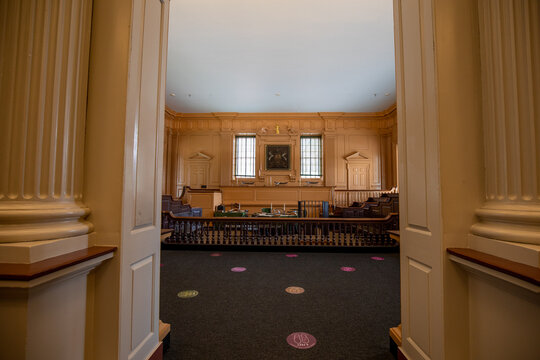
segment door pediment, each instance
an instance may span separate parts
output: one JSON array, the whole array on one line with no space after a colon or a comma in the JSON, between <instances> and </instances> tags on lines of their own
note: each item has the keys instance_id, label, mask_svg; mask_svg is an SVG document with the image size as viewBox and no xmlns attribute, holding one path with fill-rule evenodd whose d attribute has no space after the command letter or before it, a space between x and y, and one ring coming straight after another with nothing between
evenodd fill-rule
<instances>
[{"instance_id":1,"label":"door pediment","mask_svg":"<svg viewBox=\"0 0 540 360\"><path fill-rule=\"evenodd\" d=\"M357 151L343 158L347 161L362 160L369 160L369 157Z\"/></svg>"},{"instance_id":2,"label":"door pediment","mask_svg":"<svg viewBox=\"0 0 540 360\"><path fill-rule=\"evenodd\" d=\"M204 160L208 161L213 159L214 158L210 155L206 154L202 152L195 152L197 153L193 153L189 158L189 160Z\"/></svg>"}]
</instances>

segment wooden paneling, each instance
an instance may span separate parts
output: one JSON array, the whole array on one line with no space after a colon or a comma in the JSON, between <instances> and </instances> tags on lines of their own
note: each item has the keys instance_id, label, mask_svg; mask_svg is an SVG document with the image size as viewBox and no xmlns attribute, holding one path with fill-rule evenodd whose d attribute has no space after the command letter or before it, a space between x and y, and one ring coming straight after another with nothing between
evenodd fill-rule
<instances>
[{"instance_id":1,"label":"wooden paneling","mask_svg":"<svg viewBox=\"0 0 540 360\"><path fill-rule=\"evenodd\" d=\"M271 203L275 207L282 207L284 203L287 208L296 208L299 200L315 200L332 201L331 187L323 187L319 186L315 187L277 186L269 186L265 187L255 186L246 186L244 187L222 187L223 202L227 207L234 203L240 203L242 209L249 209L250 212L259 211L263 207L270 207Z\"/></svg>"},{"instance_id":2,"label":"wooden paneling","mask_svg":"<svg viewBox=\"0 0 540 360\"><path fill-rule=\"evenodd\" d=\"M238 113L189 114L176 114L169 110L166 118L167 130L180 136L172 140L179 142L180 148L177 173L179 181L177 185L192 185L188 175L186 159L194 153L201 151L214 157L210 163L208 185L212 187L227 186L234 184L233 164L234 134L256 134L257 155L255 168L257 177L253 179L256 185L270 184L275 181L287 181L296 185L300 185L300 162L299 139L302 134L320 134L323 139L323 176L321 180L324 185L347 189L347 171L344 158L357 150L369 156L371 164L369 187L375 189L381 189L383 175L381 145L381 134L391 134L396 131L395 106L388 111L380 113L367 114L353 113L277 113L242 114ZM264 147L268 144L291 144L291 169L283 171L266 171L264 161ZM219 124L214 127L204 125L208 123ZM386 162L396 161L393 157L389 157ZM167 171L174 171L173 166L169 166ZM275 130L279 125L279 135ZM216 132L216 127L222 132Z\"/></svg>"},{"instance_id":3,"label":"wooden paneling","mask_svg":"<svg viewBox=\"0 0 540 360\"><path fill-rule=\"evenodd\" d=\"M212 217L216 207L222 203L222 194L218 192L212 192L189 192L189 204L193 207L198 207L202 208L202 217Z\"/></svg>"}]
</instances>

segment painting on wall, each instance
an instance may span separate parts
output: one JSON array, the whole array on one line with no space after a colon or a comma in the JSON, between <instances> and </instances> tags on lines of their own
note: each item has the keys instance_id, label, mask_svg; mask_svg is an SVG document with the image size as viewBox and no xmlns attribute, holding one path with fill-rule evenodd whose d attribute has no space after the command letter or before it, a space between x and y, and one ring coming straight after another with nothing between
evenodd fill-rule
<instances>
[{"instance_id":1,"label":"painting on wall","mask_svg":"<svg viewBox=\"0 0 540 360\"><path fill-rule=\"evenodd\" d=\"M266 145L265 150L266 170L290 170L290 162L291 145Z\"/></svg>"}]
</instances>

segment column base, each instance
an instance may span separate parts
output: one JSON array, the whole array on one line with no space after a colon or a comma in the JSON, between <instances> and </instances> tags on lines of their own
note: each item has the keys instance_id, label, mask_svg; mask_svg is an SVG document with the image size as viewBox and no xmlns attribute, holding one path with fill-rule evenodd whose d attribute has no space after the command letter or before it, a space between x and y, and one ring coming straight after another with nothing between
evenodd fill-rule
<instances>
[{"instance_id":1,"label":"column base","mask_svg":"<svg viewBox=\"0 0 540 360\"><path fill-rule=\"evenodd\" d=\"M8 224L0 226L0 243L23 242L64 238L87 234L93 230L92 224L83 220L90 214L90 209L81 204L71 201L2 201L0 204L0 224Z\"/></svg>"},{"instance_id":2,"label":"column base","mask_svg":"<svg viewBox=\"0 0 540 360\"><path fill-rule=\"evenodd\" d=\"M488 203L483 207L476 210L476 214L481 221L471 227L472 234L487 238L499 240L531 244L540 245L540 205L536 204L500 203Z\"/></svg>"}]
</instances>

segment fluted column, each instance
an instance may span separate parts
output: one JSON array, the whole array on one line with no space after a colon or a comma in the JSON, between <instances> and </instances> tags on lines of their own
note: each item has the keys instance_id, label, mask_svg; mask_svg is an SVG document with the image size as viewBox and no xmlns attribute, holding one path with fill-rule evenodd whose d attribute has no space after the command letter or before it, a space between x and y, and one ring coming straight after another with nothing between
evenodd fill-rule
<instances>
[{"instance_id":1,"label":"fluted column","mask_svg":"<svg viewBox=\"0 0 540 360\"><path fill-rule=\"evenodd\" d=\"M476 211L480 221L472 227L472 232L477 235L495 239L527 243L540 244L540 3L536 0L479 0L483 109L485 160L485 187L486 197L484 206Z\"/></svg>"},{"instance_id":2,"label":"fluted column","mask_svg":"<svg viewBox=\"0 0 540 360\"><path fill-rule=\"evenodd\" d=\"M88 233L92 226L83 220L90 210L82 204L83 148L84 143L89 46L90 38L91 0L1 0L0 6L0 94L0 243L62 238Z\"/></svg>"}]
</instances>

